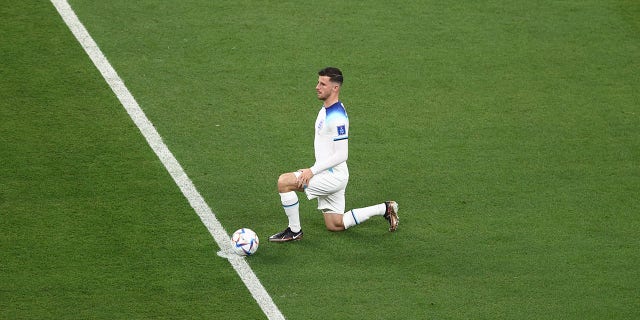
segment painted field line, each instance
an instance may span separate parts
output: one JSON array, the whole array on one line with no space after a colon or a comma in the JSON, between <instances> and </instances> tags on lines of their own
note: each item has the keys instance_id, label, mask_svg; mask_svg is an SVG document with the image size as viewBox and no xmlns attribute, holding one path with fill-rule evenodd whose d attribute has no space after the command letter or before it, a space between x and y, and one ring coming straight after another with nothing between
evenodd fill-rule
<instances>
[{"instance_id":1,"label":"painted field line","mask_svg":"<svg viewBox=\"0 0 640 320\"><path fill-rule=\"evenodd\" d=\"M119 76L99 48L66 0L50 0L53 4L67 25L102 75L145 138L150 146L159 158L171 176L214 239L223 253L231 251L231 240L225 230L183 169L177 160L165 144L157 131L145 114ZM231 254L218 254L221 256L227 258L265 314L270 319L284 319L283 315L244 258Z\"/></svg>"}]
</instances>

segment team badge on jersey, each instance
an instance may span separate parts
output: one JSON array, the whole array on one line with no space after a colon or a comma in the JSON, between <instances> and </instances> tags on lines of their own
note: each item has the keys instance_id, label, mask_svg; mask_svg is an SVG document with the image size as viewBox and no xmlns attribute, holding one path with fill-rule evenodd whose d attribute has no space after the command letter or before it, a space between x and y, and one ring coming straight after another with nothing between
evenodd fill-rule
<instances>
[{"instance_id":1,"label":"team badge on jersey","mask_svg":"<svg viewBox=\"0 0 640 320\"><path fill-rule=\"evenodd\" d=\"M338 135L345 135L346 133L346 129L345 125L339 125L341 126L337 126L337 131Z\"/></svg>"}]
</instances>

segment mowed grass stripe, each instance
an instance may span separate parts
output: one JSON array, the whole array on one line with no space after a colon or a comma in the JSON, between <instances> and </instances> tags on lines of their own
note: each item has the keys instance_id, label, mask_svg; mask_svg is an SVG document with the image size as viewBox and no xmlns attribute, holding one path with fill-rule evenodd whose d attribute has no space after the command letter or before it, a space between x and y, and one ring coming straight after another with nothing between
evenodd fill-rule
<instances>
[{"instance_id":1,"label":"mowed grass stripe","mask_svg":"<svg viewBox=\"0 0 640 320\"><path fill-rule=\"evenodd\" d=\"M120 318L125 319L170 318L263 318L263 314L246 290L227 262L214 255L217 249L210 236L129 118L63 23L50 3L13 1L1 9L3 14L0 48L2 59L0 94L0 178L0 319Z\"/></svg>"}]
</instances>

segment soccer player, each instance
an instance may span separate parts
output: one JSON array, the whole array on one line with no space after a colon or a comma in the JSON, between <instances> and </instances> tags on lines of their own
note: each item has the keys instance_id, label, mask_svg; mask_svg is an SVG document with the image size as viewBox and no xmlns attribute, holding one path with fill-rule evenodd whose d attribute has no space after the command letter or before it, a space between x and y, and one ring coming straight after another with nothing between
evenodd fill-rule
<instances>
[{"instance_id":1,"label":"soccer player","mask_svg":"<svg viewBox=\"0 0 640 320\"><path fill-rule=\"evenodd\" d=\"M299 200L296 192L304 192L309 200L317 198L318 208L323 214L326 228L331 231L342 231L361 223L374 216L382 216L389 222L389 231L396 231L398 224L398 204L394 201L389 201L368 207L353 209L345 213L345 191L349 177L349 173L347 165L348 147L349 120L344 106L339 99L339 95L343 82L342 72L338 68L328 67L318 71L318 82L316 86L317 98L323 102L323 106L319 111L315 124L315 137L314 141L315 157L315 164L309 168L300 169L295 172L283 173L278 180L278 189L283 207L289 221L288 226L285 230L269 237L269 241L276 242L288 242L302 239L303 233L301 227L299 213Z\"/></svg>"}]
</instances>

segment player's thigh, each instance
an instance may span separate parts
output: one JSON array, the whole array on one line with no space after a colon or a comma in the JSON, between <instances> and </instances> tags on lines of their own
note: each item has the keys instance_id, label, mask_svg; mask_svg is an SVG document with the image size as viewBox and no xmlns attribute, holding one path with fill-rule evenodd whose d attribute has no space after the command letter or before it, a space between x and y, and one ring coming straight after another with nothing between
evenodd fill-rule
<instances>
[{"instance_id":1,"label":"player's thigh","mask_svg":"<svg viewBox=\"0 0 640 320\"><path fill-rule=\"evenodd\" d=\"M305 191L310 195L319 197L332 195L345 189L348 182L348 178L325 171L312 177Z\"/></svg>"},{"instance_id":2,"label":"player's thigh","mask_svg":"<svg viewBox=\"0 0 640 320\"><path fill-rule=\"evenodd\" d=\"M343 215L345 208L345 189L341 189L330 194L321 196L318 197L318 209L322 211L323 213L328 214L334 214Z\"/></svg>"}]
</instances>

